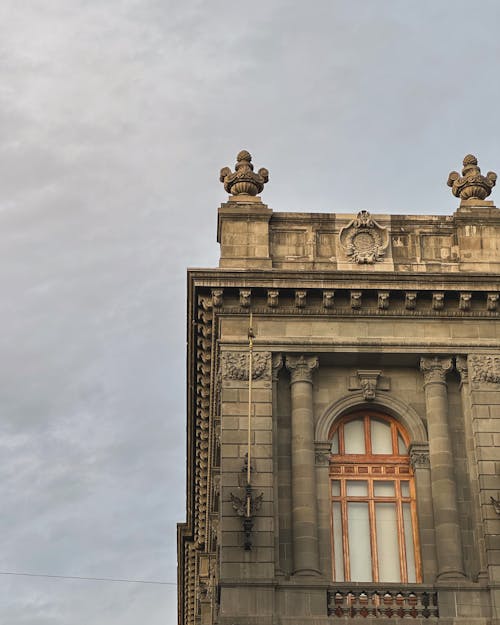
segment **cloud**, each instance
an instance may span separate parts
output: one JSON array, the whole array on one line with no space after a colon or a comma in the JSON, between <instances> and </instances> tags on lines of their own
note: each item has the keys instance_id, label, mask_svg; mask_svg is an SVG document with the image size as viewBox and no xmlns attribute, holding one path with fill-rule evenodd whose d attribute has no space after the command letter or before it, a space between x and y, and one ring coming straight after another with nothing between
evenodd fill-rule
<instances>
[{"instance_id":1,"label":"cloud","mask_svg":"<svg viewBox=\"0 0 500 625\"><path fill-rule=\"evenodd\" d=\"M217 178L219 167L232 164L239 148L251 149L257 166L269 167L271 179L263 197L274 210L451 213L457 206L444 181L466 152L477 152L484 170L499 168L493 125L499 88L496 82L498 3L486 1L475 14L464 1L424 2L411 6L393 1L370 3L317 2L314 6L281 2L233 5L222 2L139 0L14 2L5 0L0 8L2 82L0 86L0 165L2 188L0 199L2 318L1 354L0 495L2 500L0 570L176 581L175 522L184 520L184 449L185 267L217 265L216 208L226 198ZM176 622L175 587L13 577L0 586L0 621L14 625L155 624Z\"/></svg>"}]
</instances>

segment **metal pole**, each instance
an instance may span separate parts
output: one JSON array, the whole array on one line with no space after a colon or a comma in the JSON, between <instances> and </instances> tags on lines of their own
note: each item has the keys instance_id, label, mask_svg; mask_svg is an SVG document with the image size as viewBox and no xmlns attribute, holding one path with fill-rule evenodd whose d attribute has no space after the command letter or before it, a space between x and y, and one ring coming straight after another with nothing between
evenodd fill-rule
<instances>
[{"instance_id":1,"label":"metal pole","mask_svg":"<svg viewBox=\"0 0 500 625\"><path fill-rule=\"evenodd\" d=\"M249 348L249 365L248 372L249 370L248 395L248 422L247 433L248 433L247 448L247 516L250 516L251 510L251 497L250 493L251 479L251 424L252 402L252 383L253 361L253 340L254 336L252 326L252 312L250 314L248 334Z\"/></svg>"}]
</instances>

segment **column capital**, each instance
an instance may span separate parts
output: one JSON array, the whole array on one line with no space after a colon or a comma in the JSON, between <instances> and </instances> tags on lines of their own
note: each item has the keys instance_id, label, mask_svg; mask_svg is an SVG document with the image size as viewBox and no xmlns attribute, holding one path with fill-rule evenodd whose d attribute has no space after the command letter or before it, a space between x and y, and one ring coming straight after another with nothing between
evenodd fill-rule
<instances>
[{"instance_id":1,"label":"column capital","mask_svg":"<svg viewBox=\"0 0 500 625\"><path fill-rule=\"evenodd\" d=\"M423 468L424 469L430 469L430 462L429 445L426 443L413 443L410 447L409 453L410 455L410 463L413 469L415 470Z\"/></svg>"},{"instance_id":2,"label":"column capital","mask_svg":"<svg viewBox=\"0 0 500 625\"><path fill-rule=\"evenodd\" d=\"M445 378L447 373L452 370L453 367L452 358L426 357L422 357L420 360L420 369L424 375L424 385L437 383L440 384L447 384Z\"/></svg>"},{"instance_id":3,"label":"column capital","mask_svg":"<svg viewBox=\"0 0 500 625\"><path fill-rule=\"evenodd\" d=\"M300 382L312 382L312 374L314 370L318 368L319 364L318 356L291 355L287 355L285 359L285 365L291 374L291 383Z\"/></svg>"}]
</instances>

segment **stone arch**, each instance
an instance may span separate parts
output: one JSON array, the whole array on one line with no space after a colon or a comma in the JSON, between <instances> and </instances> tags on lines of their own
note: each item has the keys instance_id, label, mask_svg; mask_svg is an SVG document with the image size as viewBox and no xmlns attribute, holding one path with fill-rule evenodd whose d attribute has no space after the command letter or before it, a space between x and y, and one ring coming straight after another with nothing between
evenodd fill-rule
<instances>
[{"instance_id":1,"label":"stone arch","mask_svg":"<svg viewBox=\"0 0 500 625\"><path fill-rule=\"evenodd\" d=\"M335 420L347 413L357 409L361 410L366 408L377 409L388 414L398 421L406 430L410 438L410 443L427 443L428 438L426 428L421 417L414 409L401 399L392 395L383 395L379 393L375 400L367 401L364 397L362 391L355 391L337 400L328 406L318 419L315 430L315 440L319 442L328 440L329 431Z\"/></svg>"}]
</instances>

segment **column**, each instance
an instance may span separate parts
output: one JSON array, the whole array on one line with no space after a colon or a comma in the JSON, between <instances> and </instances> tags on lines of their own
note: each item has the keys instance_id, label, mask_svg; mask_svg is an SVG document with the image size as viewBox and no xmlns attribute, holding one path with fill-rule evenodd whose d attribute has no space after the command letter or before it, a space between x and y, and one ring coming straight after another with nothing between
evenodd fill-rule
<instances>
[{"instance_id":1,"label":"column","mask_svg":"<svg viewBox=\"0 0 500 625\"><path fill-rule=\"evenodd\" d=\"M285 364L291 375L291 432L292 503L293 552L294 560L294 573L300 575L319 575L318 524L317 511L314 436L312 382L312 373L318 366L318 356L299 356L287 356Z\"/></svg>"},{"instance_id":2,"label":"column","mask_svg":"<svg viewBox=\"0 0 500 625\"><path fill-rule=\"evenodd\" d=\"M429 439L432 493L438 566L438 578L460 578L464 576L463 569L462 544L457 502L452 450L448 425L448 405L446 375L452 368L452 358L421 357L420 367L424 375L424 383Z\"/></svg>"}]
</instances>

